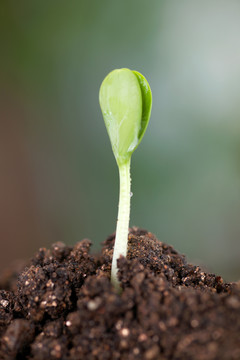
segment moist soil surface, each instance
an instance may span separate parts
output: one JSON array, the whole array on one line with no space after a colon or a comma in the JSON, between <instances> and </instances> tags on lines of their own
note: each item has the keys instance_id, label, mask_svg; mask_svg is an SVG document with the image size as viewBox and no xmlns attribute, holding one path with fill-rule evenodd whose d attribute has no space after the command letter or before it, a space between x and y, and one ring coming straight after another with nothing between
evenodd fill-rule
<instances>
[{"instance_id":1,"label":"moist soil surface","mask_svg":"<svg viewBox=\"0 0 240 360\"><path fill-rule=\"evenodd\" d=\"M120 295L116 293L110 282L110 271L114 240L114 234L104 242L101 254L97 256L90 254L91 241L85 239L72 247L66 246L62 243L55 243L49 250L41 248L30 263L19 272L13 271L4 275L1 280L0 303L0 359L29 359L42 360L61 359L65 360L78 359L96 360L125 359L163 360L168 359L200 360L209 359L240 359L240 283L225 283L221 277L202 271L200 267L188 264L184 256L177 253L173 248L157 240L153 234L136 228L130 230L128 254L127 258L120 258L118 262L120 279L123 290Z\"/></svg>"}]
</instances>

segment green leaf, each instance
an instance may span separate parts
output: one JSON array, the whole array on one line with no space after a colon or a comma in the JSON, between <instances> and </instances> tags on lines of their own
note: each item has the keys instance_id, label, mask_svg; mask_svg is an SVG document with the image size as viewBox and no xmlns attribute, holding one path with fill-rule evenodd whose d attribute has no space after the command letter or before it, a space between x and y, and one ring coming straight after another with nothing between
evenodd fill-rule
<instances>
[{"instance_id":1,"label":"green leaf","mask_svg":"<svg viewBox=\"0 0 240 360\"><path fill-rule=\"evenodd\" d=\"M129 160L133 152L139 144L144 134L150 118L152 97L150 88L145 78L138 72L124 68L115 70L109 73L103 82L100 89L99 100L105 123L110 139L113 151L118 165L125 163Z\"/></svg>"},{"instance_id":2,"label":"green leaf","mask_svg":"<svg viewBox=\"0 0 240 360\"><path fill-rule=\"evenodd\" d=\"M140 73L136 71L132 72L137 76L141 90L142 96L142 112L141 127L139 133L139 139L138 146L141 141L146 130L150 119L152 106L152 94L151 89L147 81L144 76Z\"/></svg>"}]
</instances>

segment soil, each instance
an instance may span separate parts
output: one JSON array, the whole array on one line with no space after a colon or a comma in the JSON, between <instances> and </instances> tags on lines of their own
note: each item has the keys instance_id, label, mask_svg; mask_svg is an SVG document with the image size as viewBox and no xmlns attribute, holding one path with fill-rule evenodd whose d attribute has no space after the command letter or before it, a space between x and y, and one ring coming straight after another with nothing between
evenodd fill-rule
<instances>
[{"instance_id":1,"label":"soil","mask_svg":"<svg viewBox=\"0 0 240 360\"><path fill-rule=\"evenodd\" d=\"M110 283L110 271L114 240L114 234L104 242L101 255L90 255L91 241L84 239L73 247L66 246L62 243L56 243L48 250L44 248L40 249L33 259L21 270L5 273L1 280L0 303L0 360L19 359L51 360L56 359L69 360L74 359L103 360L118 359L129 360L138 359L151 360L182 359L187 360L240 359L240 283L225 283L221 277L202 271L200 267L188 264L185 257L171 247L157 240L153 234L136 228L130 230L128 256L119 260L119 277L123 290L121 295L117 294Z\"/></svg>"}]
</instances>

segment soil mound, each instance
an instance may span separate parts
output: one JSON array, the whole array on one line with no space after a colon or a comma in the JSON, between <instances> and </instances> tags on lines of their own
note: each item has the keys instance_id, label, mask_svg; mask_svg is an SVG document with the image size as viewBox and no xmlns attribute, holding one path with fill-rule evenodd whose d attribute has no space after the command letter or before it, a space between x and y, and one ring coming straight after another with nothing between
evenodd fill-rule
<instances>
[{"instance_id":1,"label":"soil mound","mask_svg":"<svg viewBox=\"0 0 240 360\"><path fill-rule=\"evenodd\" d=\"M17 274L15 270L0 281L1 288L0 293L0 360L18 359L51 360L55 359L70 360L84 359L93 360L129 360L138 359L153 360L182 359L187 360L240 359L240 284L225 284L221 277L206 273L196 266L188 264L184 256L179 254L171 247L157 240L153 234L136 228L130 230L128 257L119 259L119 278L124 289L121 295L117 295L110 282L110 271L114 240L114 235L110 236L104 243L101 255L90 255L91 242L85 239L71 247L59 243L53 244L51 249L40 249L28 265Z\"/></svg>"}]
</instances>

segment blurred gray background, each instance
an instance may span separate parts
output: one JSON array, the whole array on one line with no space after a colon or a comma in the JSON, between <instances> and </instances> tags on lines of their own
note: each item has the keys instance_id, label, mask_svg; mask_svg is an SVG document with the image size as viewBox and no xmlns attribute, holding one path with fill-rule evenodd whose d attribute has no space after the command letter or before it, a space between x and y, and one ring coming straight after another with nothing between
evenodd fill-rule
<instances>
[{"instance_id":1,"label":"blurred gray background","mask_svg":"<svg viewBox=\"0 0 240 360\"><path fill-rule=\"evenodd\" d=\"M0 263L1 270L17 258L29 258L39 248L60 240L70 245L85 237L93 240L95 252L100 249L100 243L115 230L118 200L118 172L98 103L98 94L101 81L114 68L126 67L140 71L149 81L153 94L153 110L148 129L142 142L132 159L132 200L130 224L145 228L154 233L163 241L173 245L193 262L199 264L231 281L240 279L240 62L240 1L145 0L37 1L2 1L0 6L0 38L1 42L0 63Z\"/></svg>"}]
</instances>

